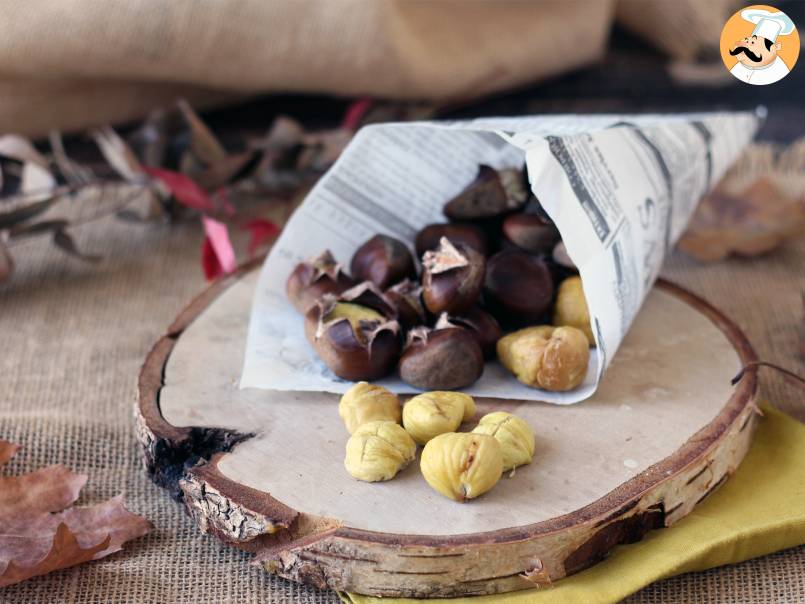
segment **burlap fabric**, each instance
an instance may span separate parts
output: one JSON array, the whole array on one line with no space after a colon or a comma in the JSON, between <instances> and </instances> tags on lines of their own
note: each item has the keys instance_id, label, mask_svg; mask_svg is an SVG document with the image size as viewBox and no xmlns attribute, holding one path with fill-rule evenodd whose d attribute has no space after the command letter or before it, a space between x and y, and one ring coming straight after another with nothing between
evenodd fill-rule
<instances>
[{"instance_id":1,"label":"burlap fabric","mask_svg":"<svg viewBox=\"0 0 805 604\"><path fill-rule=\"evenodd\" d=\"M194 0L34 0L4 4L0 19L0 131L39 135L53 129L70 130L141 117L152 107L185 95L196 107L255 92L316 92L350 96L368 95L393 98L459 101L549 78L601 58L616 12L616 0L279 0L221 0L201 3ZM721 26L735 0L658 0L653 2L618 0L617 20L672 57L687 59L717 45Z\"/></svg>"}]
</instances>

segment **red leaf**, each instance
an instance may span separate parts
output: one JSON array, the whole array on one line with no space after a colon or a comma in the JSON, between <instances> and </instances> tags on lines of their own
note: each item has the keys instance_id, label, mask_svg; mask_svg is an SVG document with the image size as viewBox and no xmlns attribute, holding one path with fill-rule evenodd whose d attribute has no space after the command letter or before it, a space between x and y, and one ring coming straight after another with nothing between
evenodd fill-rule
<instances>
[{"instance_id":1,"label":"red leaf","mask_svg":"<svg viewBox=\"0 0 805 604\"><path fill-rule=\"evenodd\" d=\"M260 247L268 240L276 236L281 231L274 223L265 219L257 218L243 225L242 228L249 231L251 235L247 250L250 256L253 256Z\"/></svg>"},{"instance_id":2,"label":"red leaf","mask_svg":"<svg viewBox=\"0 0 805 604\"><path fill-rule=\"evenodd\" d=\"M211 212L215 210L215 207L208 195L200 186L187 176L178 172L145 166L142 168L151 176L160 180L171 192L178 201L187 207L205 212Z\"/></svg>"},{"instance_id":3,"label":"red leaf","mask_svg":"<svg viewBox=\"0 0 805 604\"><path fill-rule=\"evenodd\" d=\"M217 257L210 241L206 236L201 247L201 262L206 281L212 281L224 272Z\"/></svg>"},{"instance_id":4,"label":"red leaf","mask_svg":"<svg viewBox=\"0 0 805 604\"><path fill-rule=\"evenodd\" d=\"M231 243L226 225L203 215L202 220L206 236L202 248L202 265L206 279L211 280L223 273L230 273L234 271L237 265L234 251Z\"/></svg>"},{"instance_id":5,"label":"red leaf","mask_svg":"<svg viewBox=\"0 0 805 604\"><path fill-rule=\"evenodd\" d=\"M344 115L341 126L344 129L351 131L357 130L361 121L373 104L373 100L368 97L363 97L352 102L348 107Z\"/></svg>"}]
</instances>

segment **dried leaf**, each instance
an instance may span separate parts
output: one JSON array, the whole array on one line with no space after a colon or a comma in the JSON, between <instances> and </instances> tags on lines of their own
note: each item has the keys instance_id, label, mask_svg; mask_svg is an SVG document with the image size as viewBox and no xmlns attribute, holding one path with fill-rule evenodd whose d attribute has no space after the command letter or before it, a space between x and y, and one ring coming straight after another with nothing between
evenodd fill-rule
<instances>
[{"instance_id":1,"label":"dried leaf","mask_svg":"<svg viewBox=\"0 0 805 604\"><path fill-rule=\"evenodd\" d=\"M148 521L126 510L120 495L95 506L64 509L75 501L81 488L86 481L86 476L74 474L62 466L52 466L26 475L0 477L0 588L28 578L103 557L120 550L126 541L146 534L152 527ZM5 441L0 441L0 465L8 460L19 447Z\"/></svg>"},{"instance_id":2,"label":"dried leaf","mask_svg":"<svg viewBox=\"0 0 805 604\"><path fill-rule=\"evenodd\" d=\"M14 262L4 242L0 239L0 283L1 283L8 279L13 272L14 268ZM2 451L0 448L0 460L2 460ZM4 441L0 441L0 446L1 446ZM0 465L4 462L0 461Z\"/></svg>"},{"instance_id":3,"label":"dried leaf","mask_svg":"<svg viewBox=\"0 0 805 604\"><path fill-rule=\"evenodd\" d=\"M18 225L8 230L12 238L29 236L64 229L69 226L68 221L61 219L49 220L34 223Z\"/></svg>"},{"instance_id":4,"label":"dried leaf","mask_svg":"<svg viewBox=\"0 0 805 604\"><path fill-rule=\"evenodd\" d=\"M775 248L788 238L805 234L805 198L796 199L783 193L769 178L760 177L738 195L730 194L718 188L705 197L699 205L685 233L679 243L679 247L701 261L718 261L733 253L745 256L753 256L765 253Z\"/></svg>"},{"instance_id":5,"label":"dried leaf","mask_svg":"<svg viewBox=\"0 0 805 604\"><path fill-rule=\"evenodd\" d=\"M0 476L0 516L6 516L23 514L27 515L46 512L55 512L66 508L76 500L81 489L87 481L87 476L75 474L62 465L54 465L20 476Z\"/></svg>"},{"instance_id":6,"label":"dried leaf","mask_svg":"<svg viewBox=\"0 0 805 604\"><path fill-rule=\"evenodd\" d=\"M243 225L243 229L250 231L250 238L247 249L250 256L254 256L256 253L266 242L279 234L280 230L277 225L263 218L256 218Z\"/></svg>"},{"instance_id":7,"label":"dried leaf","mask_svg":"<svg viewBox=\"0 0 805 604\"><path fill-rule=\"evenodd\" d=\"M50 191L56 186L56 180L51 173L47 159L35 149L33 145L26 138L16 135L5 135L0 137L0 155L22 163L22 167L20 191L27 196L29 201L40 201L50 197Z\"/></svg>"},{"instance_id":8,"label":"dried leaf","mask_svg":"<svg viewBox=\"0 0 805 604\"><path fill-rule=\"evenodd\" d=\"M57 200L56 196L43 200L31 202L20 200L13 202L8 202L7 205L13 206L13 209L4 212L0 212L0 229L6 229L30 219L44 212Z\"/></svg>"},{"instance_id":9,"label":"dried leaf","mask_svg":"<svg viewBox=\"0 0 805 604\"><path fill-rule=\"evenodd\" d=\"M242 153L231 155L211 164L207 169L194 175L193 180L202 188L209 191L216 189L225 185L243 173L249 171L249 168L254 166L259 158L259 154L253 151L247 151Z\"/></svg>"},{"instance_id":10,"label":"dried leaf","mask_svg":"<svg viewBox=\"0 0 805 604\"><path fill-rule=\"evenodd\" d=\"M226 225L203 215L202 220L206 236L202 248L202 265L206 279L211 280L223 273L231 273L236 269L237 265L234 251L231 243Z\"/></svg>"},{"instance_id":11,"label":"dried leaf","mask_svg":"<svg viewBox=\"0 0 805 604\"><path fill-rule=\"evenodd\" d=\"M0 439L0 466L5 464L15 455L19 448L19 445Z\"/></svg>"},{"instance_id":12,"label":"dried leaf","mask_svg":"<svg viewBox=\"0 0 805 604\"><path fill-rule=\"evenodd\" d=\"M90 134L95 141L104 157L116 172L127 181L136 183L142 181L143 168L136 156L127 144L111 127L106 126L92 131Z\"/></svg>"},{"instance_id":13,"label":"dried leaf","mask_svg":"<svg viewBox=\"0 0 805 604\"><path fill-rule=\"evenodd\" d=\"M64 228L53 231L53 241L56 246L66 253L78 259L92 263L96 263L102 260L102 257L81 252L77 247L73 238Z\"/></svg>"},{"instance_id":14,"label":"dried leaf","mask_svg":"<svg viewBox=\"0 0 805 604\"><path fill-rule=\"evenodd\" d=\"M49 139L54 163L64 178L68 183L75 184L87 183L93 180L95 176L91 168L82 165L77 162L70 159L65 150L61 133L57 131L51 131L49 135Z\"/></svg>"},{"instance_id":15,"label":"dried leaf","mask_svg":"<svg viewBox=\"0 0 805 604\"><path fill-rule=\"evenodd\" d=\"M190 128L190 148L192 152L202 163L210 165L226 160L227 154L224 148L209 128L203 122L184 99L178 101L177 105L182 115Z\"/></svg>"},{"instance_id":16,"label":"dried leaf","mask_svg":"<svg viewBox=\"0 0 805 604\"><path fill-rule=\"evenodd\" d=\"M40 153L35 148L29 140L21 136L10 134L0 136L0 155L10 158L23 163L32 163L48 171L48 160Z\"/></svg>"},{"instance_id":17,"label":"dried leaf","mask_svg":"<svg viewBox=\"0 0 805 604\"><path fill-rule=\"evenodd\" d=\"M146 167L144 169L146 173L162 182L171 192L178 202L190 208L205 212L214 212L216 208L206 191L205 191L187 175L172 171L158 168Z\"/></svg>"},{"instance_id":18,"label":"dried leaf","mask_svg":"<svg viewBox=\"0 0 805 604\"><path fill-rule=\"evenodd\" d=\"M30 578L91 561L100 552L107 548L111 539L109 536L99 543L84 549L80 545L76 537L64 523L59 523L51 542L50 547L44 557L39 556L38 547L35 554L25 556L35 562L22 561L12 555L19 555L26 552L9 552L9 560L0 577L0 588L20 582ZM0 518L0 553L6 541L12 542L10 537L14 536L13 528L3 526L3 522ZM27 525L16 529L24 531L25 537L15 544L20 548L30 546L33 539L26 536L31 534ZM35 545L40 546L48 542L40 539ZM8 537L4 540L3 533L8 531ZM2 568L2 560L0 560L0 568Z\"/></svg>"}]
</instances>

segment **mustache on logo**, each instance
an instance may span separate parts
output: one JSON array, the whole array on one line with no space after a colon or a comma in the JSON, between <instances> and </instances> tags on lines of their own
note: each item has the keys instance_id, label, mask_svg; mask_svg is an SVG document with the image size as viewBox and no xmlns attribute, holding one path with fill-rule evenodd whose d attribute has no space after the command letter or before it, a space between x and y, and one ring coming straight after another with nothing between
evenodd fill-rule
<instances>
[{"instance_id":1,"label":"mustache on logo","mask_svg":"<svg viewBox=\"0 0 805 604\"><path fill-rule=\"evenodd\" d=\"M743 52L751 61L755 62L759 62L763 59L761 56L754 53L746 47L740 46L728 52L731 56L735 56Z\"/></svg>"}]
</instances>

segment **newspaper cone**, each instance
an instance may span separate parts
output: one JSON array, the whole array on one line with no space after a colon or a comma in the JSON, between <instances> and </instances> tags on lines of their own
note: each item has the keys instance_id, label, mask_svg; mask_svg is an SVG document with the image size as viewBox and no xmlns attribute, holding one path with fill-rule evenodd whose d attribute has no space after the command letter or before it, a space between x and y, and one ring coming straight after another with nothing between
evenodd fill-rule
<instances>
[{"instance_id":1,"label":"newspaper cone","mask_svg":"<svg viewBox=\"0 0 805 604\"><path fill-rule=\"evenodd\" d=\"M339 261L348 262L357 247L376 233L385 233L412 244L417 231L430 222L443 222L442 205L474 178L479 162L498 168L527 165L533 191L556 224L570 256L581 273L597 345L584 383L574 391L561 393L530 389L517 382L498 363L488 363L482 378L465 391L473 395L571 404L591 396L658 274L664 258L684 230L699 200L719 179L753 137L760 119L752 113L710 113L675 115L606 115L484 119L468 122L383 124L363 128L289 221L261 270L253 305L241 386L281 390L345 392L351 384L332 375L305 341L302 319L286 299L284 288L287 277L297 263L329 249ZM416 392L413 388L391 376L380 383L396 392Z\"/></svg>"}]
</instances>

